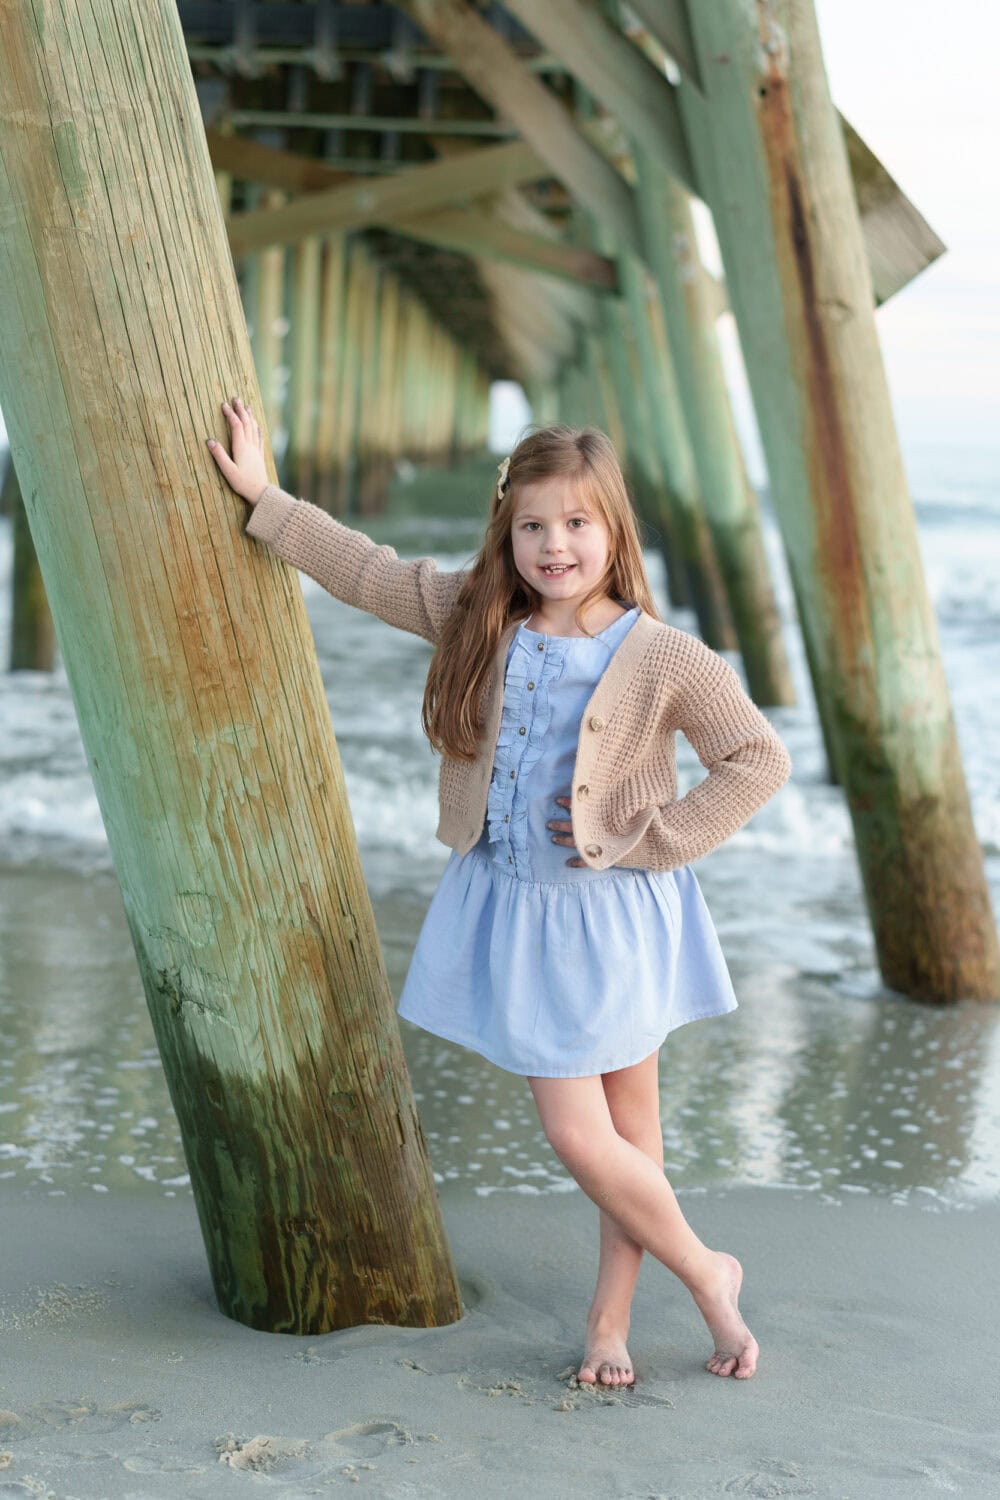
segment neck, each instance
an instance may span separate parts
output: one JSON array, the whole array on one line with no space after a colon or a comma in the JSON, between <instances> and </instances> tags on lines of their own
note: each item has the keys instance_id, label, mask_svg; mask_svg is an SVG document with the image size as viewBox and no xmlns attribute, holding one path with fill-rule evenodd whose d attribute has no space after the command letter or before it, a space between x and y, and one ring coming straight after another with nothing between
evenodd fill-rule
<instances>
[{"instance_id":1,"label":"neck","mask_svg":"<svg viewBox=\"0 0 1000 1500\"><path fill-rule=\"evenodd\" d=\"M570 606L556 615L550 610L543 614L537 607L524 623L528 628L544 633L559 635L577 635L585 633L577 626L574 608ZM625 612L629 606L620 604L606 595L603 599L592 602L583 614L582 623L587 633L594 634L604 629Z\"/></svg>"}]
</instances>

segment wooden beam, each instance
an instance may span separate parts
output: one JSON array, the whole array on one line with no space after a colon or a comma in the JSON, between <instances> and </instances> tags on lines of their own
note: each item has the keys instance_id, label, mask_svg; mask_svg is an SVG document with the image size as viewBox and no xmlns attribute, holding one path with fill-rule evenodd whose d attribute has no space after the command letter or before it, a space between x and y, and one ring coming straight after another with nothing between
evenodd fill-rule
<instances>
[{"instance_id":1,"label":"wooden beam","mask_svg":"<svg viewBox=\"0 0 1000 1500\"><path fill-rule=\"evenodd\" d=\"M260 210L233 216L228 222L230 243L234 256L275 243L292 244L310 234L381 224L392 227L397 219L448 206L548 174L550 170L531 147L522 141L509 144L465 152L452 160L428 162L387 177L352 181L300 197L277 213Z\"/></svg>"},{"instance_id":2,"label":"wooden beam","mask_svg":"<svg viewBox=\"0 0 1000 1500\"><path fill-rule=\"evenodd\" d=\"M222 127L206 126L205 135L213 166L217 170L225 171L235 178L285 190L292 194L311 193L343 183L358 184L354 174L335 170L322 160L264 145L256 141L229 133Z\"/></svg>"},{"instance_id":3,"label":"wooden beam","mask_svg":"<svg viewBox=\"0 0 1000 1500\"><path fill-rule=\"evenodd\" d=\"M947 247L846 118L839 110L835 111L842 130L860 216L864 245L872 277L875 305L881 305L942 254ZM661 66L665 49L685 71L687 88L682 107L689 131L707 128L701 67L692 67L694 47L677 49L677 16L683 9L683 0L668 4L663 0L630 0L630 8L649 26L649 32L630 32L636 45ZM686 11L683 24L688 27Z\"/></svg>"},{"instance_id":4,"label":"wooden beam","mask_svg":"<svg viewBox=\"0 0 1000 1500\"><path fill-rule=\"evenodd\" d=\"M570 112L545 84L528 70L510 47L466 0L396 0L400 8L410 15L427 35L451 55L457 68L479 95L516 124L523 137L549 165L551 173L561 179L581 204L614 226L618 243L637 252L640 240L637 212L632 192L617 171L577 126Z\"/></svg>"},{"instance_id":5,"label":"wooden beam","mask_svg":"<svg viewBox=\"0 0 1000 1500\"><path fill-rule=\"evenodd\" d=\"M474 206L461 209L446 209L395 218L390 227L412 238L452 248L468 254L502 259L605 291L617 290L617 274L613 261L582 249L505 224L499 216ZM348 183L356 189L358 181L350 175L331 170L321 161L230 136L211 127L205 131L214 168L236 176L282 187L296 193L315 193ZM243 222L243 215L229 217L230 224ZM309 237L296 234L296 243ZM239 253L231 235L233 254ZM282 215L274 215L273 222L277 225ZM421 172L421 166L406 170Z\"/></svg>"},{"instance_id":6,"label":"wooden beam","mask_svg":"<svg viewBox=\"0 0 1000 1500\"><path fill-rule=\"evenodd\" d=\"M604 292L616 292L618 288L617 270L611 260L588 250L522 231L507 223L495 213L469 208L442 210L396 220L392 226L394 231L416 239L446 246L473 256L505 260L529 269L561 277L575 284L582 283Z\"/></svg>"},{"instance_id":7,"label":"wooden beam","mask_svg":"<svg viewBox=\"0 0 1000 1500\"><path fill-rule=\"evenodd\" d=\"M463 136L495 137L508 138L516 134L511 125L501 120L479 119L424 119L418 116L385 116L343 112L235 109L226 111L223 117L237 127L257 126L269 128L323 130L333 129L354 132L393 132L424 135L434 132Z\"/></svg>"},{"instance_id":8,"label":"wooden beam","mask_svg":"<svg viewBox=\"0 0 1000 1500\"><path fill-rule=\"evenodd\" d=\"M629 7L661 43L678 67L697 87L701 88L701 71L688 19L686 0L628 0Z\"/></svg>"},{"instance_id":9,"label":"wooden beam","mask_svg":"<svg viewBox=\"0 0 1000 1500\"><path fill-rule=\"evenodd\" d=\"M488 204L491 213L515 229L554 242L571 244L564 227L557 224L518 188L508 188L501 193L489 194ZM601 299L593 296L593 289L582 281L555 280L550 276L545 276L545 292L549 303L567 318L591 326L597 326L600 320L597 304ZM440 156L451 157L464 148L452 138L434 136L431 143Z\"/></svg>"},{"instance_id":10,"label":"wooden beam","mask_svg":"<svg viewBox=\"0 0 1000 1500\"><path fill-rule=\"evenodd\" d=\"M876 305L881 305L945 252L947 247L845 117L838 111L859 211L867 256L872 278Z\"/></svg>"},{"instance_id":11,"label":"wooden beam","mask_svg":"<svg viewBox=\"0 0 1000 1500\"><path fill-rule=\"evenodd\" d=\"M561 56L571 72L619 121L623 129L691 191L699 191L673 84L616 28L608 24L595 0L505 0L505 6L540 40Z\"/></svg>"}]
</instances>

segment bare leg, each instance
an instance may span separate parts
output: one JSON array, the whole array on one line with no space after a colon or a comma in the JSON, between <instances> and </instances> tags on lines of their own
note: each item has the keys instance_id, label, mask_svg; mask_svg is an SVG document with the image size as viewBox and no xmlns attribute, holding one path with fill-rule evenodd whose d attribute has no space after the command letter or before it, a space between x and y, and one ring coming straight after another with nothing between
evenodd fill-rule
<instances>
[{"instance_id":1,"label":"bare leg","mask_svg":"<svg viewBox=\"0 0 1000 1500\"><path fill-rule=\"evenodd\" d=\"M713 1373L747 1378L754 1373L759 1349L737 1309L743 1269L733 1256L706 1248L688 1224L661 1167L616 1130L601 1076L582 1078L528 1078L549 1144L585 1192L636 1244L651 1252L688 1287L715 1340L715 1350L705 1366Z\"/></svg>"},{"instance_id":2,"label":"bare leg","mask_svg":"<svg viewBox=\"0 0 1000 1500\"><path fill-rule=\"evenodd\" d=\"M629 1333L631 1304L644 1251L602 1207L600 1211L600 1257L597 1282L587 1322L585 1354L577 1375L581 1382L615 1386L634 1384L634 1374L625 1341ZM616 1131L663 1168L663 1145L659 1113L658 1048L639 1064L601 1075L605 1094Z\"/></svg>"}]
</instances>

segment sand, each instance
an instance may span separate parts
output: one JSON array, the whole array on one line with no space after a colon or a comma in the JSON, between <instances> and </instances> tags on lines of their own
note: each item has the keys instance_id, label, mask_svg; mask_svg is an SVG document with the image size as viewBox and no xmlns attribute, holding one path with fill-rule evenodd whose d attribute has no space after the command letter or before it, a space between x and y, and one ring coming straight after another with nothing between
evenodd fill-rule
<instances>
[{"instance_id":1,"label":"sand","mask_svg":"<svg viewBox=\"0 0 1000 1500\"><path fill-rule=\"evenodd\" d=\"M708 1243L740 1254L747 1272L742 1309L763 1350L757 1376L741 1383L703 1370L711 1341L687 1294L664 1268L647 1256L635 1298L630 1348L638 1384L625 1392L576 1385L582 1331L596 1268L596 1207L578 1190L550 1195L442 1193L442 1206L467 1312L452 1326L420 1330L375 1325L306 1338L262 1333L225 1318L215 1304L193 1202L144 1201L125 1193L47 1198L25 1191L3 1193L4 1253L0 1284L0 1495L84 1500L241 1494L260 1485L285 1498L346 1489L382 1497L628 1497L791 1496L870 1497L940 1495L999 1496L997 1380L992 1344L1000 1205L945 1209L931 1199L903 1204L870 1193L825 1203L806 1191L742 1187L680 1193L685 1212Z\"/></svg>"}]
</instances>

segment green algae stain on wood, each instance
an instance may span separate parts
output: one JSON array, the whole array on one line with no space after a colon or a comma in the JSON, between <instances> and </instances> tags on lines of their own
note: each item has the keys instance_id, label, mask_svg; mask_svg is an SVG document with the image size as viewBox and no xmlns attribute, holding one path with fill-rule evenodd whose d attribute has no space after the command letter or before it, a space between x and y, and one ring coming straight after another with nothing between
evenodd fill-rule
<instances>
[{"instance_id":1,"label":"green algae stain on wood","mask_svg":"<svg viewBox=\"0 0 1000 1500\"><path fill-rule=\"evenodd\" d=\"M78 135L75 126L67 121L55 125L53 132L53 143L59 170L69 203L74 207L79 207L87 201L87 175L81 158Z\"/></svg>"}]
</instances>

